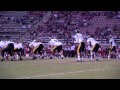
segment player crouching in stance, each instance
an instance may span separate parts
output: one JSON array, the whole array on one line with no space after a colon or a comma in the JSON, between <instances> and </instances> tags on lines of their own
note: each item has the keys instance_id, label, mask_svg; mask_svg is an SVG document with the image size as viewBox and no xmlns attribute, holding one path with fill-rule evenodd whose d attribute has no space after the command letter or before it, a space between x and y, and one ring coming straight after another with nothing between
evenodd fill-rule
<instances>
[{"instance_id":1,"label":"player crouching in stance","mask_svg":"<svg viewBox=\"0 0 120 90\"><path fill-rule=\"evenodd\" d=\"M74 37L75 39L74 43L78 43L79 44L77 50L77 58L78 56L77 62L80 62L80 58L81 56L81 61L85 61L83 59L84 55L85 47L84 39L82 35L82 34L79 33L79 30L75 30L75 34L76 33Z\"/></svg>"},{"instance_id":2,"label":"player crouching in stance","mask_svg":"<svg viewBox=\"0 0 120 90\"><path fill-rule=\"evenodd\" d=\"M14 58L15 60L15 55L17 60L19 58L19 60L22 60L21 51L22 53L23 47L22 43L19 43L17 40L14 44L14 51L13 49ZM18 57L18 56L19 56L20 57Z\"/></svg>"},{"instance_id":3,"label":"player crouching in stance","mask_svg":"<svg viewBox=\"0 0 120 90\"><path fill-rule=\"evenodd\" d=\"M47 43L52 46L51 52L50 55L50 59L53 59L53 54L57 49L58 54L60 55L62 59L64 58L63 53L62 46L62 42L61 42L56 39L51 39L50 37L51 40Z\"/></svg>"},{"instance_id":4,"label":"player crouching in stance","mask_svg":"<svg viewBox=\"0 0 120 90\"><path fill-rule=\"evenodd\" d=\"M87 39L87 44L91 44L92 46L92 48L90 52L91 53L91 57L90 59L92 62L93 58L93 54L95 57L97 62L98 60L98 55L99 45L97 41L93 38L93 35L89 35L91 36Z\"/></svg>"},{"instance_id":5,"label":"player crouching in stance","mask_svg":"<svg viewBox=\"0 0 120 90\"><path fill-rule=\"evenodd\" d=\"M109 60L112 53L113 51L113 53L117 58L116 46L115 41L110 34L110 38L109 43L111 44L109 50L108 58Z\"/></svg>"},{"instance_id":6,"label":"player crouching in stance","mask_svg":"<svg viewBox=\"0 0 120 90\"><path fill-rule=\"evenodd\" d=\"M44 57L42 53L42 51L44 47L44 45L40 42L36 41L38 40L33 40L33 41L29 43L29 47L32 48L33 59L37 59L38 58L34 55L38 52L41 56L42 54L42 58L41 59L45 58Z\"/></svg>"},{"instance_id":7,"label":"player crouching in stance","mask_svg":"<svg viewBox=\"0 0 120 90\"><path fill-rule=\"evenodd\" d=\"M9 54L11 57L11 61L13 61L13 57L14 59L12 51L14 50L14 43L10 41L0 41L0 45L2 58L1 61L5 60L5 52Z\"/></svg>"}]
</instances>

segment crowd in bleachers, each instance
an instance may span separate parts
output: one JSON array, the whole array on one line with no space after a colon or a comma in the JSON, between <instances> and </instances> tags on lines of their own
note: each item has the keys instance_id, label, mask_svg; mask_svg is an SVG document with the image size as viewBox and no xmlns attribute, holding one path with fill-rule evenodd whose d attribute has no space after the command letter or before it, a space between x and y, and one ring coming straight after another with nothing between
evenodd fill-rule
<instances>
[{"instance_id":1,"label":"crowd in bleachers","mask_svg":"<svg viewBox=\"0 0 120 90\"><path fill-rule=\"evenodd\" d=\"M60 39L60 38L69 39L67 38L72 38L71 33L72 35L72 31L80 27L86 27L90 25L91 24L90 21L90 17L86 16L82 17L80 12L78 11L53 11L52 14L51 18L45 23L44 24L43 26L39 26L35 32L33 33L39 32L41 33L37 35L39 36L43 36L41 35L45 36L49 36L52 37L52 36L56 37Z\"/></svg>"},{"instance_id":2,"label":"crowd in bleachers","mask_svg":"<svg viewBox=\"0 0 120 90\"><path fill-rule=\"evenodd\" d=\"M33 35L33 38L37 38L38 36L38 38L43 37L58 37L56 38L60 39L62 38L66 40L72 38L72 36L74 33L73 31L76 29L80 29L82 33L83 28L88 28L88 29L88 30L84 32L86 33L83 35L88 36L86 35L91 34L88 27L92 27L93 25L92 20L94 17L101 16L105 16L107 20L108 19L114 19L118 18L119 14L116 10L116 12L112 11L52 11L52 15L50 19L45 23L43 25L38 27L35 31L31 31L30 36ZM118 33L116 33L116 31L120 31L119 25L113 24L115 25L109 26L111 25L107 25L103 27L96 27L93 33L92 34L94 34L96 38L105 39L107 39L107 36L111 35L111 34L115 36L119 36L120 34ZM40 33L37 33L38 32Z\"/></svg>"},{"instance_id":3,"label":"crowd in bleachers","mask_svg":"<svg viewBox=\"0 0 120 90\"><path fill-rule=\"evenodd\" d=\"M35 24L39 22L40 19L41 21L41 18L45 15L46 11L40 12L39 10L40 13L36 15L36 13L39 13L36 11L25 11L25 14L21 14L23 13L19 14L19 13L14 15L15 12L16 13L18 12L16 11L15 10L13 14L13 12L7 13L7 11L5 12L0 12L0 32L1 34L4 33L5 35L7 31L8 33L6 34L11 34L12 33L17 32L21 34L24 34L20 32L22 32L22 30L25 34L26 30L28 30L34 26ZM33 12L35 13L32 13Z\"/></svg>"},{"instance_id":4,"label":"crowd in bleachers","mask_svg":"<svg viewBox=\"0 0 120 90\"><path fill-rule=\"evenodd\" d=\"M98 27L97 26L96 30L94 34L95 38L100 39L109 39L107 38L111 35L116 38L120 38L119 35L120 37L120 33L116 33L119 32L120 32L120 27L118 25L108 26L110 25L103 27L102 28Z\"/></svg>"},{"instance_id":5,"label":"crowd in bleachers","mask_svg":"<svg viewBox=\"0 0 120 90\"><path fill-rule=\"evenodd\" d=\"M38 26L38 28L34 30L28 30L32 27L42 19L42 17L44 17L48 11L26 11L26 14L24 15L14 16L3 14L3 12L0 12L0 32L2 32L1 34L5 32L18 32L25 31L22 33L20 34L24 35L23 33L26 33L27 29L29 32L25 37L26 38L30 38L32 39L37 38L52 37L56 37L59 39L65 39L66 41L71 38L74 33L75 28L76 29L80 29L82 31L80 32L84 34L85 37L90 34L91 34L91 28L89 31L89 28L94 27L92 31L92 34L94 34L96 38L103 39L108 39L106 38L110 35L116 36L115 37L119 38L120 34L118 31L120 31L120 27L116 23L112 25L109 25L109 24L103 27L99 26L96 26L95 28L95 24L93 24L94 21L92 20L96 17L103 16L107 18L105 19L119 19L120 17L119 11L51 11L51 15L50 19L46 22L45 22L40 26ZM88 30L83 30L86 28ZM84 31L86 33L83 33Z\"/></svg>"}]
</instances>

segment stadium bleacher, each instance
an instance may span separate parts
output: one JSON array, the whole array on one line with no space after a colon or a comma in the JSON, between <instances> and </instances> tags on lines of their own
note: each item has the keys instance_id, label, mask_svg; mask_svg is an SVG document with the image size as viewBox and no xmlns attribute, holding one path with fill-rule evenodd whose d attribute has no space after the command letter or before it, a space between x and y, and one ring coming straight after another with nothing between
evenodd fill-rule
<instances>
[{"instance_id":1,"label":"stadium bleacher","mask_svg":"<svg viewBox=\"0 0 120 90\"><path fill-rule=\"evenodd\" d=\"M66 39L72 41L72 35L74 34L74 30L76 29L80 29L80 31L85 37L89 34L93 34L98 41L107 43L107 36L111 35L112 34L117 41L118 42L120 42L120 37L119 39L120 33L120 20L119 15L120 17L120 12L118 11L1 11L0 14L0 38L4 37L8 37L10 39L17 40L19 39L25 42L27 42L33 39L38 38L43 38L45 41L46 42L48 41L49 37L56 37L60 39L60 40L64 42Z\"/></svg>"}]
</instances>

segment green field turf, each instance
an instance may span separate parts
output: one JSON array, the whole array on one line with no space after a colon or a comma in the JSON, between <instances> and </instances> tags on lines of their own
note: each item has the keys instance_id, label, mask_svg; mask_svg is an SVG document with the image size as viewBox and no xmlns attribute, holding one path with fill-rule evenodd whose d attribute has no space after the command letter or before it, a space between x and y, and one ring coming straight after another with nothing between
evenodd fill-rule
<instances>
[{"instance_id":1,"label":"green field turf","mask_svg":"<svg viewBox=\"0 0 120 90\"><path fill-rule=\"evenodd\" d=\"M5 61L1 62L0 60L0 79L120 79L120 60L110 59L111 60L104 59L99 60L101 61L94 61L96 60L90 61L87 59L85 59L85 62L76 62L76 58L70 58L58 59L58 58L51 60L46 58L42 60L41 59L33 60L14 61Z\"/></svg>"}]
</instances>

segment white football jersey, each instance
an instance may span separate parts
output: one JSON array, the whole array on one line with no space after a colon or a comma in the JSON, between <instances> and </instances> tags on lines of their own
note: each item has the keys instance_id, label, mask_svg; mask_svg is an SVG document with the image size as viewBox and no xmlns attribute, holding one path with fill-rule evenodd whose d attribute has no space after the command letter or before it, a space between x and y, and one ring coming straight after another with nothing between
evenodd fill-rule
<instances>
[{"instance_id":1,"label":"white football jersey","mask_svg":"<svg viewBox=\"0 0 120 90\"><path fill-rule=\"evenodd\" d=\"M77 34L76 33L74 37L75 39L74 43L80 43L84 41L83 35L78 33Z\"/></svg>"},{"instance_id":2,"label":"white football jersey","mask_svg":"<svg viewBox=\"0 0 120 90\"><path fill-rule=\"evenodd\" d=\"M14 45L14 42L10 41L5 41L6 44L13 43Z\"/></svg>"},{"instance_id":3,"label":"white football jersey","mask_svg":"<svg viewBox=\"0 0 120 90\"><path fill-rule=\"evenodd\" d=\"M31 47L33 46L36 47L38 46L43 43L40 42L32 42L28 45Z\"/></svg>"},{"instance_id":4,"label":"white football jersey","mask_svg":"<svg viewBox=\"0 0 120 90\"><path fill-rule=\"evenodd\" d=\"M58 46L62 45L62 43L56 39L51 39L49 42L50 45L54 46Z\"/></svg>"},{"instance_id":5,"label":"white football jersey","mask_svg":"<svg viewBox=\"0 0 120 90\"><path fill-rule=\"evenodd\" d=\"M0 41L0 48L2 48L6 47L9 43L6 41Z\"/></svg>"},{"instance_id":6,"label":"white football jersey","mask_svg":"<svg viewBox=\"0 0 120 90\"><path fill-rule=\"evenodd\" d=\"M109 43L113 44L112 45L112 46L116 46L115 42L113 38L112 37L109 41Z\"/></svg>"},{"instance_id":7,"label":"white football jersey","mask_svg":"<svg viewBox=\"0 0 120 90\"><path fill-rule=\"evenodd\" d=\"M36 42L36 44L35 42L33 46L36 47L40 45L41 43L40 42Z\"/></svg>"},{"instance_id":8,"label":"white football jersey","mask_svg":"<svg viewBox=\"0 0 120 90\"><path fill-rule=\"evenodd\" d=\"M5 45L6 47L6 43L4 41L0 41L0 48L4 48Z\"/></svg>"},{"instance_id":9,"label":"white football jersey","mask_svg":"<svg viewBox=\"0 0 120 90\"><path fill-rule=\"evenodd\" d=\"M34 46L35 42L30 42L29 45L30 47Z\"/></svg>"},{"instance_id":10,"label":"white football jersey","mask_svg":"<svg viewBox=\"0 0 120 90\"><path fill-rule=\"evenodd\" d=\"M17 49L23 48L23 47L22 43L14 43L14 48Z\"/></svg>"},{"instance_id":11,"label":"white football jersey","mask_svg":"<svg viewBox=\"0 0 120 90\"><path fill-rule=\"evenodd\" d=\"M87 41L87 43L91 43L92 47L93 46L97 43L99 43L93 38L88 38Z\"/></svg>"},{"instance_id":12,"label":"white football jersey","mask_svg":"<svg viewBox=\"0 0 120 90\"><path fill-rule=\"evenodd\" d=\"M23 47L22 43L19 43L18 45L18 49L23 48Z\"/></svg>"},{"instance_id":13,"label":"white football jersey","mask_svg":"<svg viewBox=\"0 0 120 90\"><path fill-rule=\"evenodd\" d=\"M17 43L14 43L14 47L16 50L19 46Z\"/></svg>"}]
</instances>

